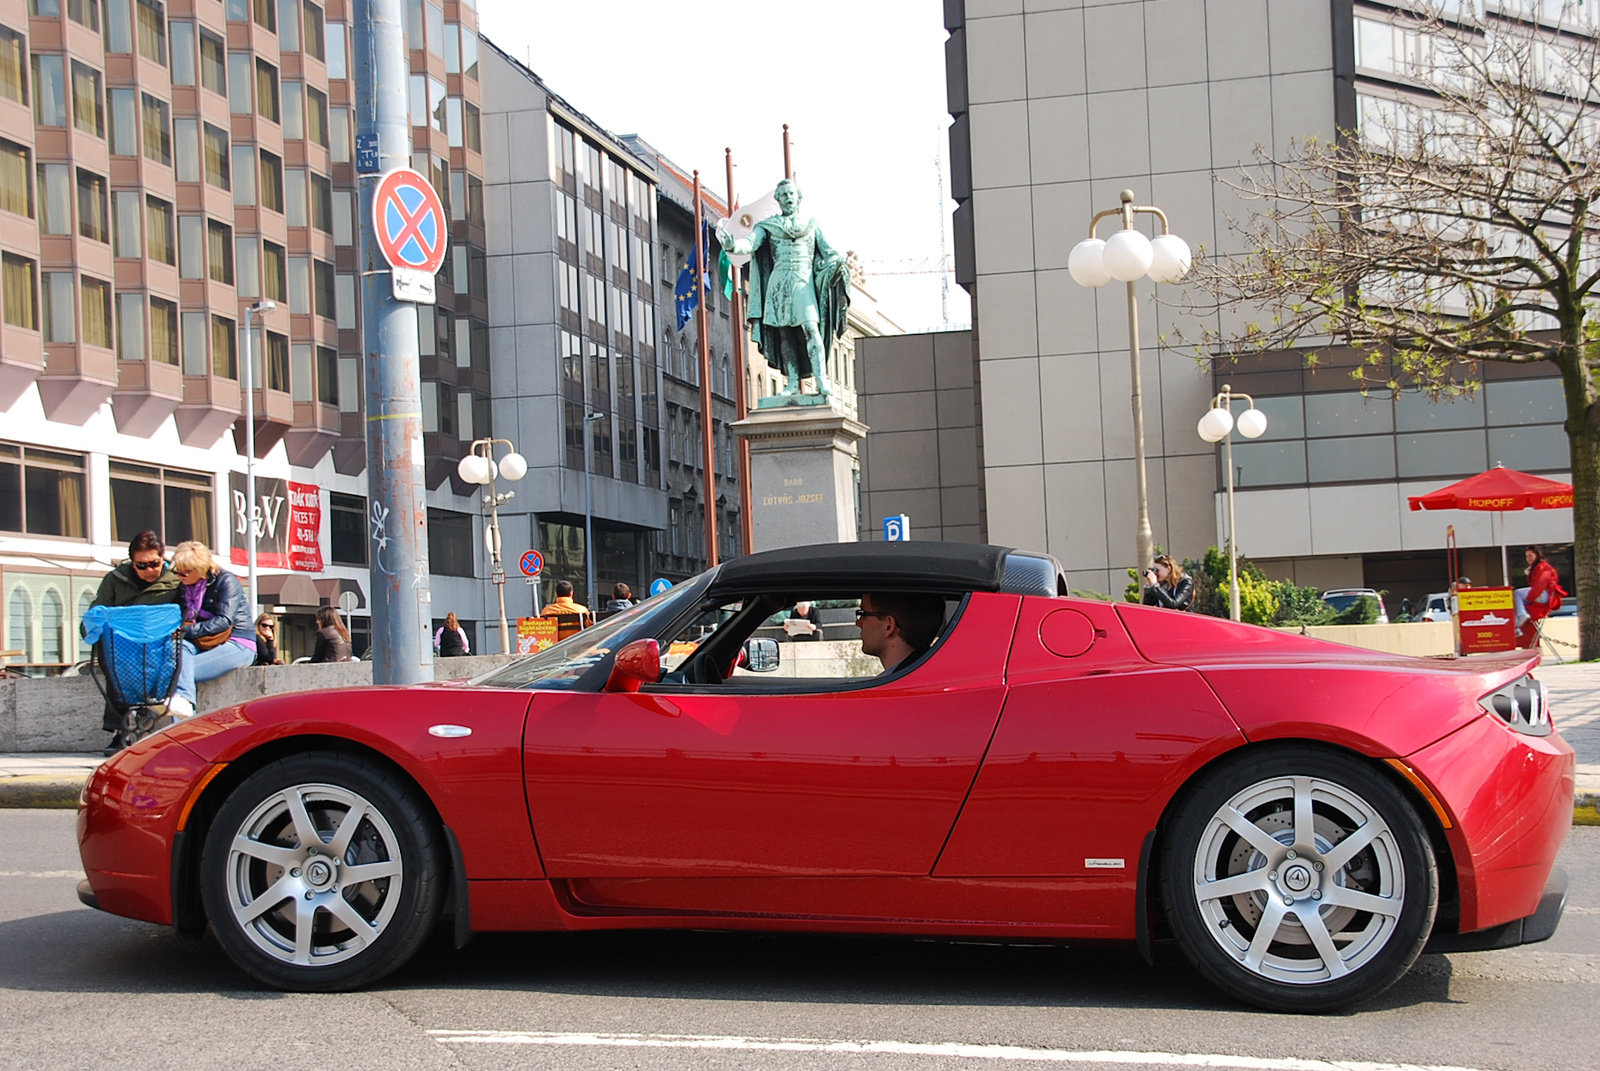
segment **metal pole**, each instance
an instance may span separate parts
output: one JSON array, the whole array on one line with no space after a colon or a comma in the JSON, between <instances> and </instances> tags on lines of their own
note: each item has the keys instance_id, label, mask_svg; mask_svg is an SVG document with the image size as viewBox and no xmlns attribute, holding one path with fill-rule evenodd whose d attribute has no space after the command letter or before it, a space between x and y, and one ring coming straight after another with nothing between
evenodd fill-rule
<instances>
[{"instance_id":1,"label":"metal pole","mask_svg":"<svg viewBox=\"0 0 1600 1071\"><path fill-rule=\"evenodd\" d=\"M709 252L703 240L704 228L700 178L696 169L693 182L695 239L701 251L694 259L700 276L693 282L700 290L697 319L702 420L701 435L704 458L705 536L707 546L705 564L707 570L718 564L715 469L712 410L711 369L709 352L707 304L709 297L704 288Z\"/></svg>"},{"instance_id":2,"label":"metal pole","mask_svg":"<svg viewBox=\"0 0 1600 1071\"><path fill-rule=\"evenodd\" d=\"M1142 383L1135 284L1131 281L1127 285L1127 300L1129 324L1129 346L1137 512L1136 535L1136 566L1142 576L1153 555L1153 538L1149 515L1142 403ZM1131 229L1133 225L1133 194L1130 189L1121 192L1123 229Z\"/></svg>"},{"instance_id":3,"label":"metal pole","mask_svg":"<svg viewBox=\"0 0 1600 1071\"><path fill-rule=\"evenodd\" d=\"M585 542L586 586L585 597L592 613L596 575L593 550L592 525L592 424L600 414L587 413L583 422L585 471Z\"/></svg>"},{"instance_id":4,"label":"metal pole","mask_svg":"<svg viewBox=\"0 0 1600 1071\"><path fill-rule=\"evenodd\" d=\"M493 457L493 440L484 444L485 455L490 462L490 479L485 493L490 504L490 523L492 568L491 579L498 593L499 625L501 652L505 656L511 653L511 649L504 595L506 576L502 561L502 541L498 518L499 497L495 491Z\"/></svg>"},{"instance_id":5,"label":"metal pole","mask_svg":"<svg viewBox=\"0 0 1600 1071\"><path fill-rule=\"evenodd\" d=\"M792 178L793 174L791 160L791 148L788 124L783 124L783 140L784 172L785 178Z\"/></svg>"},{"instance_id":6,"label":"metal pole","mask_svg":"<svg viewBox=\"0 0 1600 1071\"><path fill-rule=\"evenodd\" d=\"M391 273L376 244L373 223L373 199L383 172L410 165L411 143L407 96L410 74L403 27L403 0L353 0L352 15L357 149L375 143L379 161L377 172L358 174L360 198L358 266L362 276L362 330L364 357L366 443L369 500L370 572L374 684L409 684L433 680L433 662L429 631L431 619L417 309L414 304L393 299Z\"/></svg>"},{"instance_id":7,"label":"metal pole","mask_svg":"<svg viewBox=\"0 0 1600 1071\"><path fill-rule=\"evenodd\" d=\"M1231 430L1225 438L1225 464L1227 468L1226 486L1227 490L1229 570L1230 582L1230 616L1233 621L1241 621L1241 611L1237 567L1237 547L1234 502L1234 471L1231 454L1232 434ZM1231 400L1224 389L1223 398L1231 416Z\"/></svg>"},{"instance_id":8,"label":"metal pole","mask_svg":"<svg viewBox=\"0 0 1600 1071\"><path fill-rule=\"evenodd\" d=\"M736 419L742 421L748 416L748 358L745 346L746 322L744 317L741 275L740 268L735 264L731 269L733 292L731 309L734 364L738 379L735 385ZM745 555L753 552L753 524L751 495L749 442L742 436L736 436L737 474L739 483L741 551ZM725 148L727 180L727 203L731 214L735 202L731 148Z\"/></svg>"},{"instance_id":9,"label":"metal pole","mask_svg":"<svg viewBox=\"0 0 1600 1071\"><path fill-rule=\"evenodd\" d=\"M252 307L245 307L244 381L246 404L246 421L245 434L247 507L245 511L248 597L252 616L259 613L257 551L255 460L254 430L253 355L251 317L256 310Z\"/></svg>"}]
</instances>

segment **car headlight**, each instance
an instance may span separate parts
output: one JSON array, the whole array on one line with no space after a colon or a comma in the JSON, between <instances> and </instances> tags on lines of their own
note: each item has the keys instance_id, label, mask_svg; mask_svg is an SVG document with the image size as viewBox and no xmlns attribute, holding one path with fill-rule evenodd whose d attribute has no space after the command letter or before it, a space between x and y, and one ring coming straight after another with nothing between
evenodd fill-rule
<instances>
[{"instance_id":1,"label":"car headlight","mask_svg":"<svg viewBox=\"0 0 1600 1071\"><path fill-rule=\"evenodd\" d=\"M1485 711L1499 718L1514 730L1528 735L1541 736L1550 735L1552 727L1543 684L1530 676L1525 676L1481 697L1479 701Z\"/></svg>"}]
</instances>

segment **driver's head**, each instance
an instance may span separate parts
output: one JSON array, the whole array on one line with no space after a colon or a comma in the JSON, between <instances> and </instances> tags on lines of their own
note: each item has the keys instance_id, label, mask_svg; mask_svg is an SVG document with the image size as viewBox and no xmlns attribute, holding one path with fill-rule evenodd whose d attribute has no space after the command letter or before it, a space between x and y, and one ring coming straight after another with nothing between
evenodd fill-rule
<instances>
[{"instance_id":1,"label":"driver's head","mask_svg":"<svg viewBox=\"0 0 1600 1071\"><path fill-rule=\"evenodd\" d=\"M862 596L858 621L861 632L863 653L880 657L887 666L897 664L910 655L930 647L943 623L944 599L936 595L905 593L869 593Z\"/></svg>"}]
</instances>

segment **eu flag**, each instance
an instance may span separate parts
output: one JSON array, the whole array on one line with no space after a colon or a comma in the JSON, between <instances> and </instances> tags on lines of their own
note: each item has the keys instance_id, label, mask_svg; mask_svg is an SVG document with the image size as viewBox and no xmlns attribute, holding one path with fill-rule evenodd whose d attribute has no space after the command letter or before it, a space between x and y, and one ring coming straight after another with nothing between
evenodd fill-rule
<instances>
[{"instance_id":1,"label":"eu flag","mask_svg":"<svg viewBox=\"0 0 1600 1071\"><path fill-rule=\"evenodd\" d=\"M677 330L681 331L699 304L707 283L707 274L701 266L704 262L698 251L691 251L688 264L681 270L675 285L676 319ZM702 241L706 242L709 230L702 237ZM704 247L709 251L709 246Z\"/></svg>"}]
</instances>

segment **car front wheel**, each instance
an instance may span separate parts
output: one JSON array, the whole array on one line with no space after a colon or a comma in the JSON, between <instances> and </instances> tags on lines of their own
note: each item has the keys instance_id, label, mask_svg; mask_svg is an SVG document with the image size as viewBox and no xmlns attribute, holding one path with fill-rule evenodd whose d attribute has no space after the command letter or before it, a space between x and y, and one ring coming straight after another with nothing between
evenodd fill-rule
<instances>
[{"instance_id":1,"label":"car front wheel","mask_svg":"<svg viewBox=\"0 0 1600 1071\"><path fill-rule=\"evenodd\" d=\"M1166 839L1162 883L1168 920L1188 958L1209 979L1238 998L1280 1012L1332 1011L1374 996L1396 982L1416 960L1430 932L1437 907L1438 876L1433 851L1418 814L1400 790L1368 764L1352 756L1302 745L1275 745L1250 752L1207 771L1182 803Z\"/></svg>"},{"instance_id":2,"label":"car front wheel","mask_svg":"<svg viewBox=\"0 0 1600 1071\"><path fill-rule=\"evenodd\" d=\"M425 941L439 914L443 894L442 834L415 789L394 772L359 756L325 751L290 757L265 765L234 789L220 808L208 835L201 866L202 892L208 916L223 948L242 969L264 983L287 990L328 991L355 988L387 975L409 959Z\"/></svg>"}]
</instances>

